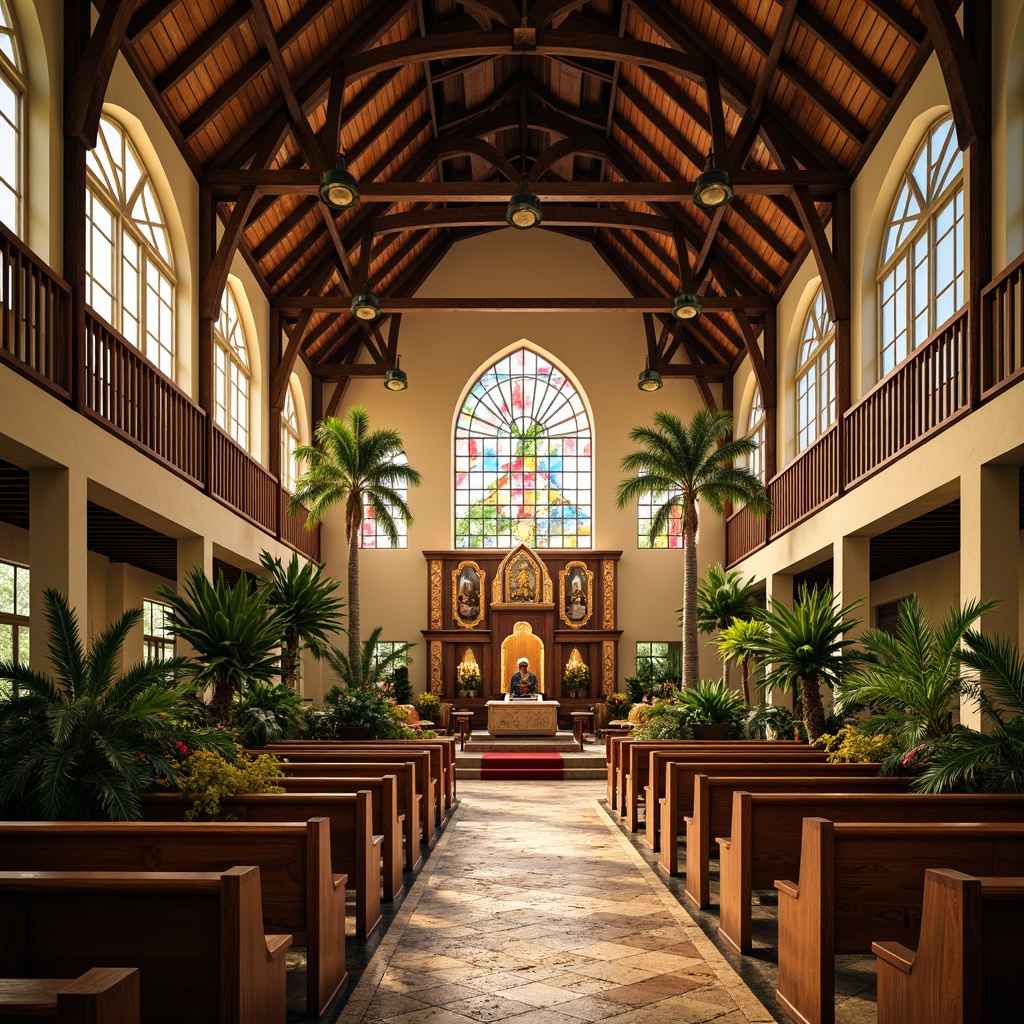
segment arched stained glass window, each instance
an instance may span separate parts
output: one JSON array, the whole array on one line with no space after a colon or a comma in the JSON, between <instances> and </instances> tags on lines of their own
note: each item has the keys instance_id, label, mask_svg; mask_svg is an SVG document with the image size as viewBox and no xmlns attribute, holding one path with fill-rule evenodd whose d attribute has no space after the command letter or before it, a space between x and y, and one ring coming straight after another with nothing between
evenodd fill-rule
<instances>
[{"instance_id":1,"label":"arched stained glass window","mask_svg":"<svg viewBox=\"0 0 1024 1024\"><path fill-rule=\"evenodd\" d=\"M364 501L364 516L361 529L360 544L361 548L392 549L403 549L408 547L408 523L397 515L397 507L388 506L394 520L397 532L397 539L394 544L381 527L371 506ZM393 485L392 489L404 501L408 502L408 489L405 485ZM404 452L393 460L392 465L408 465L408 459Z\"/></svg>"},{"instance_id":2,"label":"arched stained glass window","mask_svg":"<svg viewBox=\"0 0 1024 1024\"><path fill-rule=\"evenodd\" d=\"M293 389L294 385L290 384L286 390L285 401L281 416L281 485L290 493L294 493L299 473L293 453L300 444L300 428Z\"/></svg>"},{"instance_id":3,"label":"arched stained glass window","mask_svg":"<svg viewBox=\"0 0 1024 1024\"><path fill-rule=\"evenodd\" d=\"M638 548L643 549L662 548L679 549L683 548L682 519L682 505L674 505L663 533L652 534L651 530L655 513L665 503L669 496L666 492L649 492L638 500L637 508L638 524Z\"/></svg>"},{"instance_id":4,"label":"arched stained glass window","mask_svg":"<svg viewBox=\"0 0 1024 1024\"><path fill-rule=\"evenodd\" d=\"M823 289L819 288L811 306L805 326L796 376L797 420L797 452L803 451L834 422L836 413L835 396L835 325L829 316Z\"/></svg>"},{"instance_id":5,"label":"arched stained glass window","mask_svg":"<svg viewBox=\"0 0 1024 1024\"><path fill-rule=\"evenodd\" d=\"M503 357L486 369L469 390L458 417L455 432L455 545L459 548L510 547L524 540L539 548L591 548L592 504L592 480L591 425L581 396L562 371L536 352L523 348Z\"/></svg>"},{"instance_id":6,"label":"arched stained glass window","mask_svg":"<svg viewBox=\"0 0 1024 1024\"><path fill-rule=\"evenodd\" d=\"M214 326L214 376L215 422L247 451L249 446L249 395L250 373L247 347L232 287L228 284L224 291L220 315Z\"/></svg>"},{"instance_id":7,"label":"arched stained glass window","mask_svg":"<svg viewBox=\"0 0 1024 1024\"><path fill-rule=\"evenodd\" d=\"M880 297L879 364L880 376L884 376L964 306L965 298L964 203L963 158L957 142L953 119L948 115L933 126L904 175L884 234L879 281Z\"/></svg>"},{"instance_id":8,"label":"arched stained glass window","mask_svg":"<svg viewBox=\"0 0 1024 1024\"><path fill-rule=\"evenodd\" d=\"M765 485L765 416L762 397L759 387L755 387L750 410L747 421L746 436L754 441L757 447L748 457L748 469Z\"/></svg>"},{"instance_id":9,"label":"arched stained glass window","mask_svg":"<svg viewBox=\"0 0 1024 1024\"><path fill-rule=\"evenodd\" d=\"M20 47L12 16L5 0L0 0L0 221L17 234L21 235L22 217L24 140L24 106L25 80Z\"/></svg>"},{"instance_id":10,"label":"arched stained glass window","mask_svg":"<svg viewBox=\"0 0 1024 1024\"><path fill-rule=\"evenodd\" d=\"M175 284L169 234L149 174L123 128L105 115L100 121L97 145L87 155L86 220L86 301L93 311L118 330L167 376L174 376L174 335L173 312Z\"/></svg>"}]
</instances>

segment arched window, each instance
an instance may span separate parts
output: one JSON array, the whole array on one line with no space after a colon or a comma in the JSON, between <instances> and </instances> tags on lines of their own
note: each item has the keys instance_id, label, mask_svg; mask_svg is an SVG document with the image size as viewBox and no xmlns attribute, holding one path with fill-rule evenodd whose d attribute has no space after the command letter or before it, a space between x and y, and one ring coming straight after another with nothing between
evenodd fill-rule
<instances>
[{"instance_id":1,"label":"arched window","mask_svg":"<svg viewBox=\"0 0 1024 1024\"><path fill-rule=\"evenodd\" d=\"M885 231L879 278L880 302L879 358L880 376L884 376L965 304L964 203L963 162L952 118L947 115L932 128L905 172Z\"/></svg>"},{"instance_id":2,"label":"arched window","mask_svg":"<svg viewBox=\"0 0 1024 1024\"><path fill-rule=\"evenodd\" d=\"M21 50L12 17L5 0L0 0L0 220L15 233L20 235L22 227L22 213L24 141L23 116L25 85L24 70L21 59Z\"/></svg>"},{"instance_id":3,"label":"arched window","mask_svg":"<svg viewBox=\"0 0 1024 1024\"><path fill-rule=\"evenodd\" d=\"M364 500L364 515L360 538L360 547L365 548L390 549L404 549L408 547L407 523L396 515L395 507L389 506L397 531L397 540L393 544L385 531L381 528L372 508ZM408 502L408 488L403 485L392 484L391 488L404 501ZM393 465L408 465L408 460L404 451L392 461Z\"/></svg>"},{"instance_id":4,"label":"arched window","mask_svg":"<svg viewBox=\"0 0 1024 1024\"><path fill-rule=\"evenodd\" d=\"M250 374L247 347L231 284L224 289L220 315L214 326L214 378L215 422L247 451L249 446L249 392Z\"/></svg>"},{"instance_id":5,"label":"arched window","mask_svg":"<svg viewBox=\"0 0 1024 1024\"><path fill-rule=\"evenodd\" d=\"M281 416L281 486L290 493L294 493L299 474L294 455L295 450L300 446L300 430L296 404L292 384L286 390L285 401Z\"/></svg>"},{"instance_id":6,"label":"arched window","mask_svg":"<svg viewBox=\"0 0 1024 1024\"><path fill-rule=\"evenodd\" d=\"M149 174L123 128L105 115L100 121L97 146L87 155L86 220L86 301L93 311L112 325L165 374L173 377L174 355L173 305L175 285L169 235Z\"/></svg>"},{"instance_id":7,"label":"arched window","mask_svg":"<svg viewBox=\"0 0 1024 1024\"><path fill-rule=\"evenodd\" d=\"M662 548L681 549L683 545L682 524L682 505L673 505L664 533L651 533L654 514L667 500L668 494L664 492L648 492L637 502L637 524L638 548L643 549Z\"/></svg>"},{"instance_id":8,"label":"arched window","mask_svg":"<svg viewBox=\"0 0 1024 1024\"><path fill-rule=\"evenodd\" d=\"M562 371L533 351L523 348L503 357L483 372L467 393L455 428L455 544L457 548L511 547L525 539L538 548L587 548L591 547L592 493L591 425L580 394Z\"/></svg>"},{"instance_id":9,"label":"arched window","mask_svg":"<svg viewBox=\"0 0 1024 1024\"><path fill-rule=\"evenodd\" d=\"M765 456L766 423L762 397L759 387L755 387L746 427L746 436L754 441L757 447L748 457L748 468L763 484L767 482L765 478L766 469Z\"/></svg>"},{"instance_id":10,"label":"arched window","mask_svg":"<svg viewBox=\"0 0 1024 1024\"><path fill-rule=\"evenodd\" d=\"M811 305L805 326L796 375L797 417L797 452L803 451L835 421L835 326L828 314L824 292L820 287Z\"/></svg>"}]
</instances>

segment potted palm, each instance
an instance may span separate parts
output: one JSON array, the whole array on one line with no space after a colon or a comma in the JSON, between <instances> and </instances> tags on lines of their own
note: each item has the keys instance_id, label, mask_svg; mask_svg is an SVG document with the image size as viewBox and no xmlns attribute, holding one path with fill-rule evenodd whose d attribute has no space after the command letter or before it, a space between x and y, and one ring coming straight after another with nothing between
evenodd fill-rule
<instances>
[{"instance_id":1,"label":"potted palm","mask_svg":"<svg viewBox=\"0 0 1024 1024\"><path fill-rule=\"evenodd\" d=\"M680 691L678 701L691 725L695 739L712 740L723 740L743 719L748 709L747 703L740 694L732 690L722 680L700 681L697 686Z\"/></svg>"}]
</instances>

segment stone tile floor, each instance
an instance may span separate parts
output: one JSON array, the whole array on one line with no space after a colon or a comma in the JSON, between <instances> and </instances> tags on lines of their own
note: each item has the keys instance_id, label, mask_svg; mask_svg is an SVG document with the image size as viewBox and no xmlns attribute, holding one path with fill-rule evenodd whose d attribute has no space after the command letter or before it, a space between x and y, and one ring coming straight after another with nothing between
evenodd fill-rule
<instances>
[{"instance_id":1,"label":"stone tile floor","mask_svg":"<svg viewBox=\"0 0 1024 1024\"><path fill-rule=\"evenodd\" d=\"M461 1024L507 1021L517 1024L590 1024L614 1018L617 1024L771 1024L773 1018L598 803L604 782L462 782L458 785L460 801L436 847L346 1001L337 1024Z\"/></svg>"}]
</instances>

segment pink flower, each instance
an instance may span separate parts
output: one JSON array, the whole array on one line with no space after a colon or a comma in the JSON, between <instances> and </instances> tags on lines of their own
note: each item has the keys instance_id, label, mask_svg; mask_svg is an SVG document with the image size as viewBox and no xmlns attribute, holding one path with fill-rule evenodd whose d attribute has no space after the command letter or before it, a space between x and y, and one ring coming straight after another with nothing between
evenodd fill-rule
<instances>
[{"instance_id":1,"label":"pink flower","mask_svg":"<svg viewBox=\"0 0 1024 1024\"><path fill-rule=\"evenodd\" d=\"M139 760L144 763L148 762L147 756L143 754L139 754Z\"/></svg>"},{"instance_id":2,"label":"pink flower","mask_svg":"<svg viewBox=\"0 0 1024 1024\"><path fill-rule=\"evenodd\" d=\"M922 744L912 750L905 755L902 760L902 766L906 767L923 748L925 746Z\"/></svg>"},{"instance_id":3,"label":"pink flower","mask_svg":"<svg viewBox=\"0 0 1024 1024\"><path fill-rule=\"evenodd\" d=\"M184 756L187 756L189 752L188 747L178 740L175 744L176 749Z\"/></svg>"}]
</instances>

